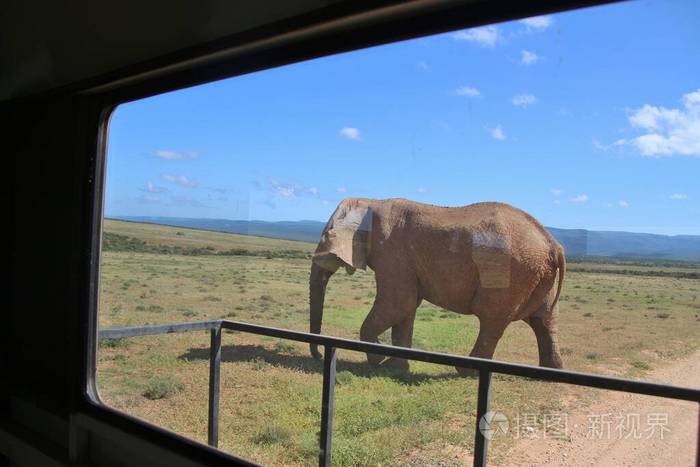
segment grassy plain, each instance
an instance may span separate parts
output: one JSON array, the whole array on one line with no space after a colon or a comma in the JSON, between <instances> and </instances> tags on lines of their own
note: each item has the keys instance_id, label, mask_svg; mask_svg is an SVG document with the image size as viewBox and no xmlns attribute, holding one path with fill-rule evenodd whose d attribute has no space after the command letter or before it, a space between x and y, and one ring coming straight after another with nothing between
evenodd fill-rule
<instances>
[{"instance_id":1,"label":"grassy plain","mask_svg":"<svg viewBox=\"0 0 700 467\"><path fill-rule=\"evenodd\" d=\"M112 235L110 247L103 252L101 271L100 324L101 328L224 318L300 330L308 329L308 256L315 246L305 243L107 220L106 232ZM472 449L476 398L476 380L458 378L453 368L413 362L409 374L366 366L363 354L339 352L334 425L334 465L462 465ZM623 274L601 270L608 266L595 262L596 272L582 272L574 263L567 277L560 307L560 336L566 368L639 378L653 368L692 352L699 346L700 282L696 279ZM310 357L307 348L295 343L237 333L223 335L220 448L265 465L314 465L317 461L317 441L321 403L321 364ZM111 406L206 443L209 334L199 332L105 341L99 349L98 382L101 398ZM506 376L494 376L493 408L512 417L521 412L542 414L580 410L600 393ZM371 272L350 276L340 272L331 279L327 294L323 333L358 339L360 326L374 298L374 280ZM424 302L418 310L413 347L467 355L477 335L477 319L450 313ZM535 335L523 322L510 325L496 352L497 359L537 364ZM504 438L492 443L491 460L502 461L513 438ZM179 246L181 254L153 253L161 246ZM700 272L700 266L667 269Z\"/></svg>"}]
</instances>

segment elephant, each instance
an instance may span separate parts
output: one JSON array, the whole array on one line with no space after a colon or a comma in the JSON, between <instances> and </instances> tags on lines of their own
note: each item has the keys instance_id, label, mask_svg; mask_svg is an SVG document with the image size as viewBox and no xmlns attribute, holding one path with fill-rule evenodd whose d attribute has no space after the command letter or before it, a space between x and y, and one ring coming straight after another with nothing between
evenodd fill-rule
<instances>
[{"instance_id":1,"label":"elephant","mask_svg":"<svg viewBox=\"0 0 700 467\"><path fill-rule=\"evenodd\" d=\"M325 226L312 259L309 287L310 304L310 333L321 333L325 291L330 277L342 266L350 274L368 267L375 272L376 294L374 302L360 329L360 340L377 343L378 336L391 327L392 345L411 348L416 310L423 300L456 313L476 315L480 323L478 336L469 356L491 359L508 323L522 319L533 329L537 341L540 366L562 368L557 329L557 305L563 286L566 264L564 250L544 226L526 212L504 203L482 202L460 207L443 207L402 199L380 199L348 198L341 201ZM407 360L367 353L368 363L387 365L408 370ZM317 359L322 358L316 345L310 344L311 354ZM474 375L473 370L456 367L461 376Z\"/></svg>"}]
</instances>

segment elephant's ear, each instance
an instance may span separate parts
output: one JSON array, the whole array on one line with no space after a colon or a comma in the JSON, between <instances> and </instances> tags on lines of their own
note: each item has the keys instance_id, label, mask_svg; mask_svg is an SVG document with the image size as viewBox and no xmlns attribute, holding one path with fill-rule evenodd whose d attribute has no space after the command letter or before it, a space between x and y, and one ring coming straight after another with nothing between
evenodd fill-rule
<instances>
[{"instance_id":1,"label":"elephant's ear","mask_svg":"<svg viewBox=\"0 0 700 467\"><path fill-rule=\"evenodd\" d=\"M356 269L366 269L369 250L372 225L372 209L357 202L343 202L331 218L314 255L314 261L323 267L330 260L329 256L333 255L342 261L350 274Z\"/></svg>"}]
</instances>

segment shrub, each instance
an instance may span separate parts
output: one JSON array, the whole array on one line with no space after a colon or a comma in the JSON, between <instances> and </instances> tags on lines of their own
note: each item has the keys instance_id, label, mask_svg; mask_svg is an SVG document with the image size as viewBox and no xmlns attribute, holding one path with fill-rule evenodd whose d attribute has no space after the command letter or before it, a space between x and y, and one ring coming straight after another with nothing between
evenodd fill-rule
<instances>
[{"instance_id":1,"label":"shrub","mask_svg":"<svg viewBox=\"0 0 700 467\"><path fill-rule=\"evenodd\" d=\"M108 338L100 340L100 345L106 348L115 348L126 347L128 344L127 340L123 338Z\"/></svg>"},{"instance_id":2,"label":"shrub","mask_svg":"<svg viewBox=\"0 0 700 467\"><path fill-rule=\"evenodd\" d=\"M291 439L292 433L288 428L280 426L276 424L265 424L258 432L254 438L253 441L258 444L285 444Z\"/></svg>"},{"instance_id":3,"label":"shrub","mask_svg":"<svg viewBox=\"0 0 700 467\"><path fill-rule=\"evenodd\" d=\"M600 358L600 354L593 352L594 353L589 353L585 355L586 358L590 360L596 360Z\"/></svg>"},{"instance_id":4,"label":"shrub","mask_svg":"<svg viewBox=\"0 0 700 467\"><path fill-rule=\"evenodd\" d=\"M295 345L289 342L288 342L281 340L277 342L276 343L274 347L275 351L279 352L283 352L295 354L297 351L297 349Z\"/></svg>"},{"instance_id":5,"label":"shrub","mask_svg":"<svg viewBox=\"0 0 700 467\"><path fill-rule=\"evenodd\" d=\"M171 376L155 376L148 380L142 393L142 396L150 400L156 400L168 398L180 392L184 389L184 385L177 379Z\"/></svg>"},{"instance_id":6,"label":"shrub","mask_svg":"<svg viewBox=\"0 0 700 467\"><path fill-rule=\"evenodd\" d=\"M254 358L251 361L252 364L254 369L258 370L262 370L268 367L269 363L262 357L259 356Z\"/></svg>"},{"instance_id":7,"label":"shrub","mask_svg":"<svg viewBox=\"0 0 700 467\"><path fill-rule=\"evenodd\" d=\"M637 360L631 362L631 365L635 368L646 371L651 369L651 366L647 363L643 361Z\"/></svg>"},{"instance_id":8,"label":"shrub","mask_svg":"<svg viewBox=\"0 0 700 467\"><path fill-rule=\"evenodd\" d=\"M587 312L582 315L585 317L592 317L593 315L593 313L589 312Z\"/></svg>"},{"instance_id":9,"label":"shrub","mask_svg":"<svg viewBox=\"0 0 700 467\"><path fill-rule=\"evenodd\" d=\"M354 376L351 372L347 371L341 371L336 374L336 383L342 385L348 384L351 383L354 378Z\"/></svg>"},{"instance_id":10,"label":"shrub","mask_svg":"<svg viewBox=\"0 0 700 467\"><path fill-rule=\"evenodd\" d=\"M657 318L662 319L666 319L670 317L670 314L668 313L658 313L656 316Z\"/></svg>"},{"instance_id":11,"label":"shrub","mask_svg":"<svg viewBox=\"0 0 700 467\"><path fill-rule=\"evenodd\" d=\"M188 317L193 317L198 315L199 314L195 311L191 310L186 310L183 312L183 316Z\"/></svg>"}]
</instances>

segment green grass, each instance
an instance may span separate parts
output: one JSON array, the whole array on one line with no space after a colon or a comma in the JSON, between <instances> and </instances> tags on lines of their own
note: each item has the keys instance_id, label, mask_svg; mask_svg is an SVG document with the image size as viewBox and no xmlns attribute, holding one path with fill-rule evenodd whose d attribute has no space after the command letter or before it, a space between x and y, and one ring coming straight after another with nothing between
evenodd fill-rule
<instances>
[{"instance_id":1,"label":"green grass","mask_svg":"<svg viewBox=\"0 0 700 467\"><path fill-rule=\"evenodd\" d=\"M106 231L154 245L156 250L108 250L103 253L99 317L101 328L225 318L306 331L308 327L308 279L311 244L107 220ZM454 369L414 361L408 374L387 368L368 367L363 354L339 350L335 407L333 460L335 465L461 465L459 458L472 450L476 393L476 380L458 378ZM567 369L642 378L647 371L697 349L698 313L700 309L700 285L697 280L659 275L631 275L571 270L567 276L559 320L562 355ZM223 336L220 422L220 448L267 465L316 465L320 416L322 363L311 358L305 344L227 331ZM99 349L98 384L100 395L108 404L202 442L206 442L209 334L202 332L102 341ZM495 375L493 408L512 416L519 411L574 410L590 402L589 393L573 387ZM331 279L327 294L323 333L355 339L374 298L374 278L371 272L348 275L341 271ZM417 312L413 347L465 355L469 353L479 327L475 317L456 315L424 302ZM496 359L534 364L538 361L534 335L528 326L519 321L510 325L496 350ZM502 461L512 439L493 441L489 459ZM289 256L268 258L267 252L236 255L215 254L236 249L258 252L297 251ZM196 255L178 254L161 246L203 249L211 253ZM650 265L657 270L674 266ZM633 264L611 265L632 269ZM390 342L389 332L380 341ZM596 261L598 270L607 267Z\"/></svg>"}]
</instances>

